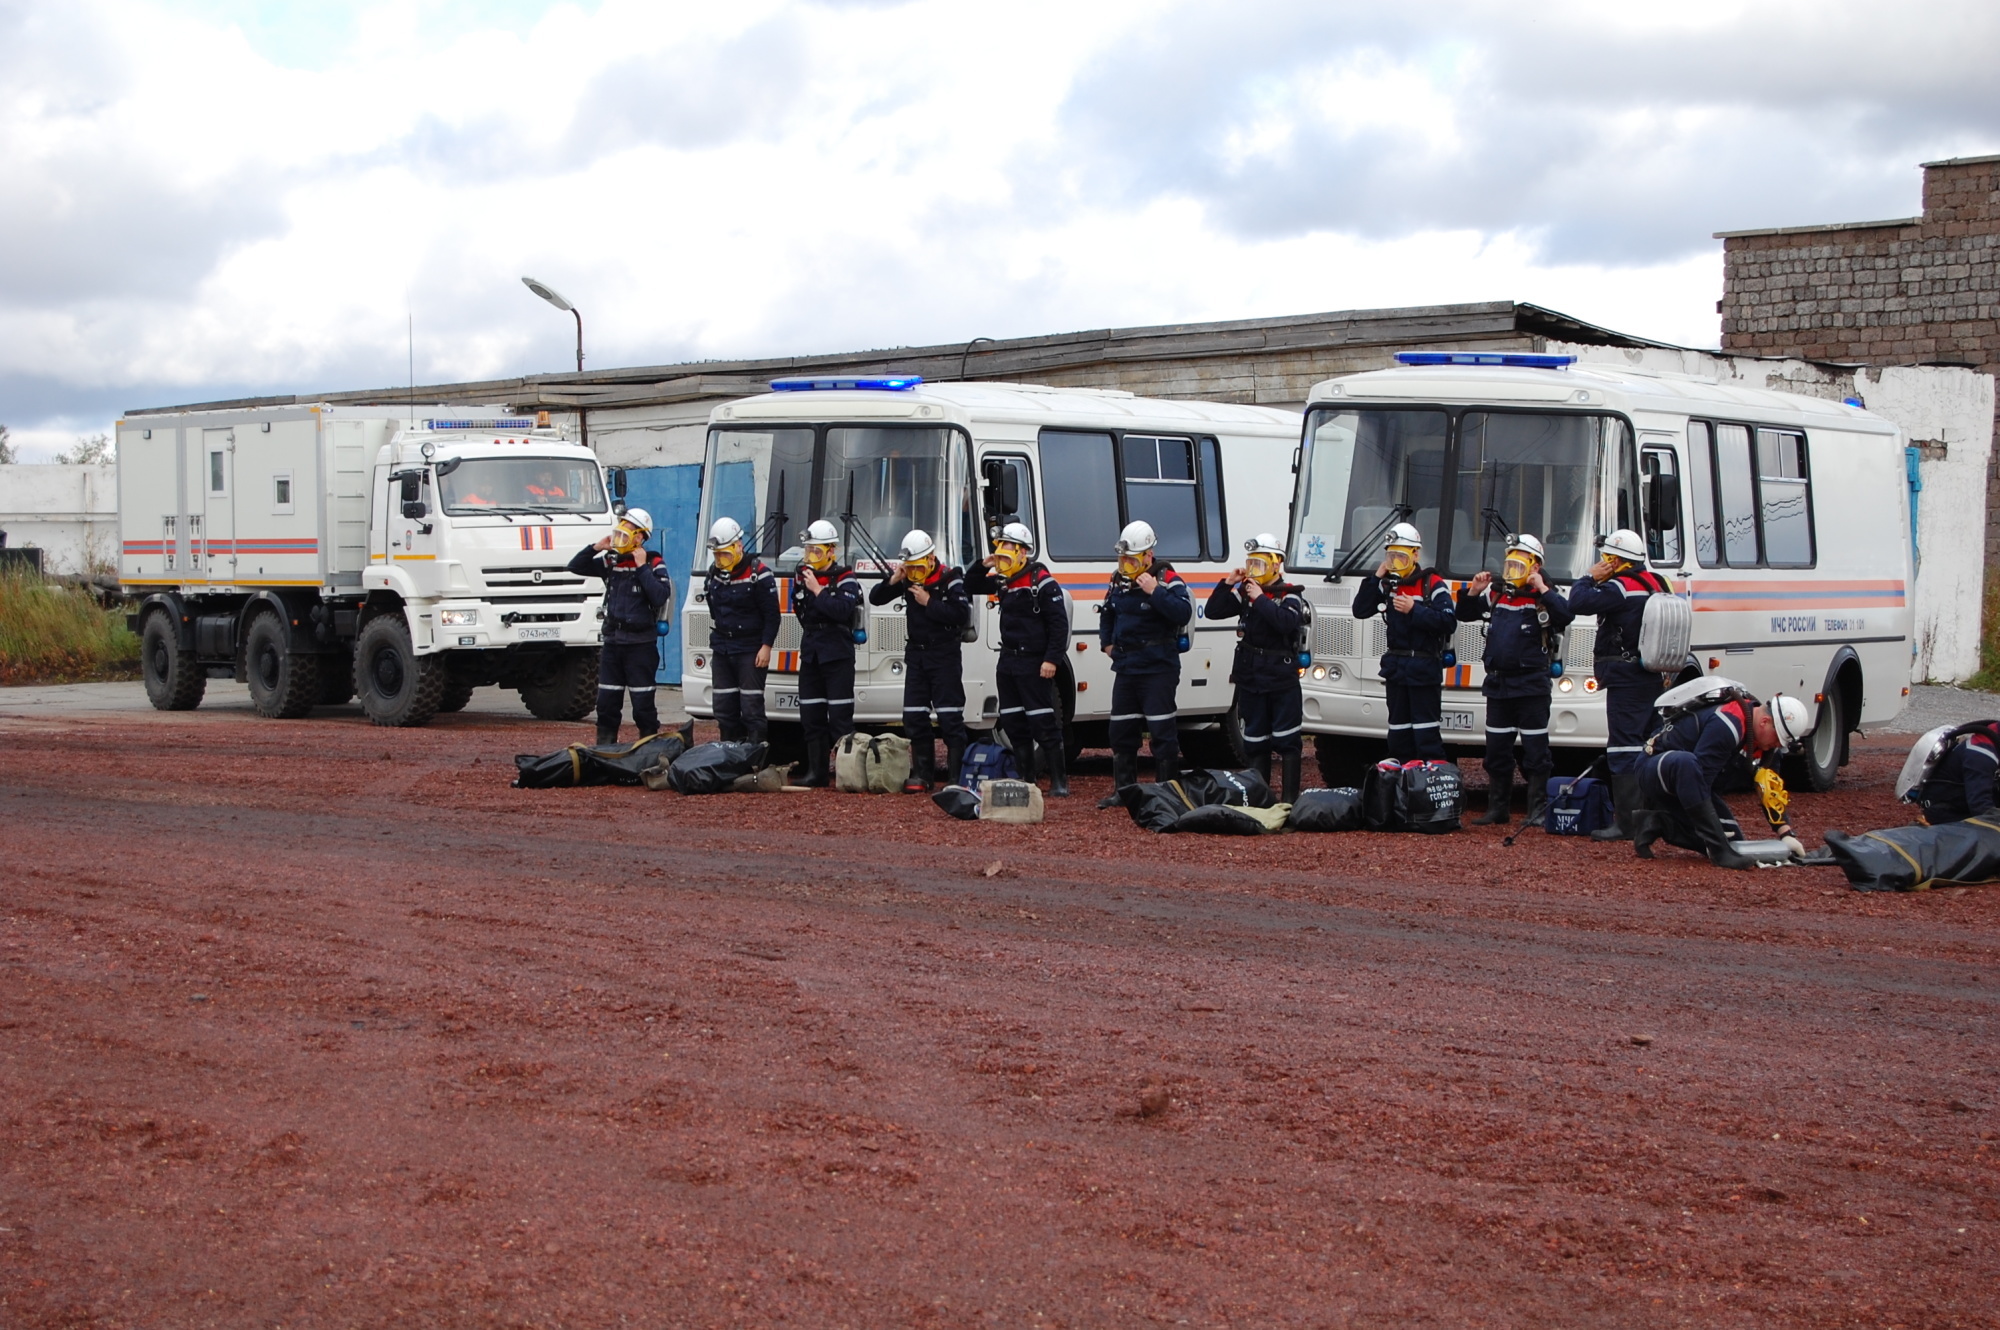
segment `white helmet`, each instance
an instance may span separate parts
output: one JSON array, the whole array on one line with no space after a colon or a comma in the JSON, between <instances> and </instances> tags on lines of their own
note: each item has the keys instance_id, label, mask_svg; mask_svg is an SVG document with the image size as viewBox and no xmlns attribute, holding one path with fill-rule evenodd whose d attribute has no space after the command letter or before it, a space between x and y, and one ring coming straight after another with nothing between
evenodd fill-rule
<instances>
[{"instance_id":1,"label":"white helmet","mask_svg":"<svg viewBox=\"0 0 2000 1330\"><path fill-rule=\"evenodd\" d=\"M1007 523L1001 529L996 539L1022 546L1031 554L1035 552L1036 544L1034 533L1023 523L1016 521Z\"/></svg>"},{"instance_id":2,"label":"white helmet","mask_svg":"<svg viewBox=\"0 0 2000 1330\"><path fill-rule=\"evenodd\" d=\"M1273 534L1266 532L1245 540L1243 547L1247 553L1264 554L1281 559L1286 549L1279 538Z\"/></svg>"},{"instance_id":3,"label":"white helmet","mask_svg":"<svg viewBox=\"0 0 2000 1330\"><path fill-rule=\"evenodd\" d=\"M744 530L734 518L723 517L713 523L708 539L708 545L711 550L719 549L741 542L744 538Z\"/></svg>"},{"instance_id":4,"label":"white helmet","mask_svg":"<svg viewBox=\"0 0 2000 1330\"><path fill-rule=\"evenodd\" d=\"M821 519L811 523L800 536L800 543L826 545L839 543L838 531L831 522Z\"/></svg>"},{"instance_id":5,"label":"white helmet","mask_svg":"<svg viewBox=\"0 0 2000 1330\"><path fill-rule=\"evenodd\" d=\"M1811 732L1808 711L1803 701L1791 695L1777 694L1765 705L1781 744L1788 749L1796 749Z\"/></svg>"},{"instance_id":6,"label":"white helmet","mask_svg":"<svg viewBox=\"0 0 2000 1330\"><path fill-rule=\"evenodd\" d=\"M1144 521L1133 521L1122 530L1116 544L1116 551L1120 556L1142 553L1152 550L1157 545L1157 537L1152 527Z\"/></svg>"},{"instance_id":7,"label":"white helmet","mask_svg":"<svg viewBox=\"0 0 2000 1330\"><path fill-rule=\"evenodd\" d=\"M1600 553L1612 555L1632 562L1643 563L1647 557L1646 545L1640 535L1635 530L1620 528L1599 543Z\"/></svg>"},{"instance_id":8,"label":"white helmet","mask_svg":"<svg viewBox=\"0 0 2000 1330\"><path fill-rule=\"evenodd\" d=\"M1539 562L1545 558L1544 547L1537 537L1523 533L1509 538L1506 548L1509 552L1518 550L1526 552Z\"/></svg>"},{"instance_id":9,"label":"white helmet","mask_svg":"<svg viewBox=\"0 0 2000 1330\"><path fill-rule=\"evenodd\" d=\"M1423 547L1422 535L1414 525L1404 522L1399 522L1391 527L1385 539L1385 545L1412 547L1419 550Z\"/></svg>"},{"instance_id":10,"label":"white helmet","mask_svg":"<svg viewBox=\"0 0 2000 1330\"><path fill-rule=\"evenodd\" d=\"M621 521L630 524L646 534L650 534L653 528L653 521L648 511L641 508L628 508L619 516Z\"/></svg>"},{"instance_id":11,"label":"white helmet","mask_svg":"<svg viewBox=\"0 0 2000 1330\"><path fill-rule=\"evenodd\" d=\"M936 543L928 533L920 529L916 529L907 533L901 543L899 552L901 559L906 561L922 559L935 553Z\"/></svg>"}]
</instances>

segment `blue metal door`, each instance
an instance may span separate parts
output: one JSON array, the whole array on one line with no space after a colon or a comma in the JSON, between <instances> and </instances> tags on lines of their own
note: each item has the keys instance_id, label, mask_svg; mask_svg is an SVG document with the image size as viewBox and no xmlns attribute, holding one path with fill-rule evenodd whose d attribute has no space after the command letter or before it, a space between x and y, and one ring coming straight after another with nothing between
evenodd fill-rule
<instances>
[{"instance_id":1,"label":"blue metal door","mask_svg":"<svg viewBox=\"0 0 2000 1330\"><path fill-rule=\"evenodd\" d=\"M686 605L697 534L696 529L700 499L700 464L628 470L626 504L646 509L655 523L649 547L661 553L675 590L676 616L660 639L661 664L657 679L662 684L680 685L682 677L682 650L679 609Z\"/></svg>"}]
</instances>

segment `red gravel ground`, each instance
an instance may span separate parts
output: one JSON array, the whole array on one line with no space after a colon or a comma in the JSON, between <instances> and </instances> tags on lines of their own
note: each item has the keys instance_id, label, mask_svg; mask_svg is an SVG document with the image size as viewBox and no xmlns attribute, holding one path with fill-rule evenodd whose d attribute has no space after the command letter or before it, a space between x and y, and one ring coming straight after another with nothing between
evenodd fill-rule
<instances>
[{"instance_id":1,"label":"red gravel ground","mask_svg":"<svg viewBox=\"0 0 2000 1330\"><path fill-rule=\"evenodd\" d=\"M1041 828L955 824L919 798L799 794L686 798L637 790L513 791L511 754L557 748L570 730L473 714L398 733L346 719L281 722L194 715L6 722L0 738L0 1326L695 1326L2000 1325L1999 889L1860 896L1826 869L1727 874L1671 849L1653 866L1616 847L1473 830L1453 837L1154 837L1090 806L1107 785L1099 764ZM1840 792L1795 803L1805 833L1902 821L1887 793L1903 742L1864 742Z\"/></svg>"}]
</instances>

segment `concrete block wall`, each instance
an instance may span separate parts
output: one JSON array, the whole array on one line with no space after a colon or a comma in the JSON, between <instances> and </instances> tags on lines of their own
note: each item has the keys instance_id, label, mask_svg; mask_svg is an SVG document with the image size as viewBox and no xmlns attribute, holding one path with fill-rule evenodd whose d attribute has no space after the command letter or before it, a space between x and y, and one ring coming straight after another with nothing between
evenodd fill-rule
<instances>
[{"instance_id":1,"label":"concrete block wall","mask_svg":"<svg viewBox=\"0 0 2000 1330\"><path fill-rule=\"evenodd\" d=\"M7 533L9 547L38 546L44 551L43 566L45 573L81 574L117 565L117 485L115 464L80 466L46 463L0 465L0 529Z\"/></svg>"}]
</instances>

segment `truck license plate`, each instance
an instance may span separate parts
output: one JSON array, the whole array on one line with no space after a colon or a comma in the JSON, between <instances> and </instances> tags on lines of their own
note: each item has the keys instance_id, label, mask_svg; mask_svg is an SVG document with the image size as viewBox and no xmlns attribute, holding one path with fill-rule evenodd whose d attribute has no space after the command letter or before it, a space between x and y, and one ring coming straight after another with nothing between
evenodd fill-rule
<instances>
[{"instance_id":1,"label":"truck license plate","mask_svg":"<svg viewBox=\"0 0 2000 1330\"><path fill-rule=\"evenodd\" d=\"M1441 730L1449 731L1473 732L1473 713L1466 711L1444 710L1441 715Z\"/></svg>"},{"instance_id":2,"label":"truck license plate","mask_svg":"<svg viewBox=\"0 0 2000 1330\"><path fill-rule=\"evenodd\" d=\"M799 706L798 694L794 692L790 693L781 692L775 694L773 698L777 710L784 710L797 711Z\"/></svg>"},{"instance_id":3,"label":"truck license plate","mask_svg":"<svg viewBox=\"0 0 2000 1330\"><path fill-rule=\"evenodd\" d=\"M560 640L560 629L555 627L529 626L521 626L516 629L520 640Z\"/></svg>"}]
</instances>

